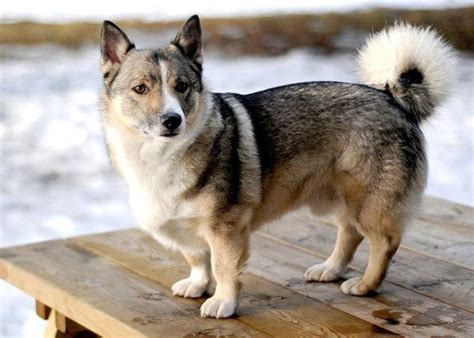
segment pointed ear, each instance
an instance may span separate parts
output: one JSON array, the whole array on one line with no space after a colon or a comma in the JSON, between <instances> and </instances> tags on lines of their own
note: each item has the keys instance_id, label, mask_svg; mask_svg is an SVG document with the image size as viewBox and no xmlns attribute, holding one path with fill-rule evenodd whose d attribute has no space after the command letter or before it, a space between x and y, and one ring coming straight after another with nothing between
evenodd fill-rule
<instances>
[{"instance_id":1,"label":"pointed ear","mask_svg":"<svg viewBox=\"0 0 474 338\"><path fill-rule=\"evenodd\" d=\"M198 64L202 66L202 35L199 17L196 15L194 15L186 21L186 22L178 33L175 39L171 44L175 46L187 57Z\"/></svg>"},{"instance_id":2,"label":"pointed ear","mask_svg":"<svg viewBox=\"0 0 474 338\"><path fill-rule=\"evenodd\" d=\"M102 70L105 78L113 71L119 68L124 59L125 55L132 49L135 48L134 44L130 42L130 41L124 32L120 28L110 21L104 21L102 26L100 39L101 41L101 54L102 58L101 63Z\"/></svg>"}]
</instances>

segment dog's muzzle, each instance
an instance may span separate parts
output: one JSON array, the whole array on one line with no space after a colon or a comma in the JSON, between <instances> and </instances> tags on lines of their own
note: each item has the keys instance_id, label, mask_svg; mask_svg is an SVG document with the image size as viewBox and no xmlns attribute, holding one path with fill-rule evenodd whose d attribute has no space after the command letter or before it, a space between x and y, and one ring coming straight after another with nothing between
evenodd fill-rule
<instances>
[{"instance_id":1,"label":"dog's muzzle","mask_svg":"<svg viewBox=\"0 0 474 338\"><path fill-rule=\"evenodd\" d=\"M161 136L173 136L177 135L176 129L177 130L178 129L182 122L182 118L179 114L172 112L168 112L166 113L160 117L160 122L166 129L167 131Z\"/></svg>"}]
</instances>

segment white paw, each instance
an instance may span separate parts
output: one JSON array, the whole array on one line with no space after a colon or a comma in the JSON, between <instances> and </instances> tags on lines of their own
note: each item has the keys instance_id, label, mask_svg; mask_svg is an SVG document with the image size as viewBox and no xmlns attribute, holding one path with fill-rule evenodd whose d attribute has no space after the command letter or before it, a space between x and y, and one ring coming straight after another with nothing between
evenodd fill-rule
<instances>
[{"instance_id":1,"label":"white paw","mask_svg":"<svg viewBox=\"0 0 474 338\"><path fill-rule=\"evenodd\" d=\"M201 307L201 316L203 317L226 318L231 316L234 314L238 304L235 299L221 299L214 296L205 301Z\"/></svg>"},{"instance_id":2,"label":"white paw","mask_svg":"<svg viewBox=\"0 0 474 338\"><path fill-rule=\"evenodd\" d=\"M362 281L362 277L356 277L349 279L342 283L341 285L341 289L343 293L353 295L360 296L365 295L371 291L375 291L364 283Z\"/></svg>"},{"instance_id":3,"label":"white paw","mask_svg":"<svg viewBox=\"0 0 474 338\"><path fill-rule=\"evenodd\" d=\"M317 264L307 269L305 273L305 279L308 281L324 282L328 282L333 281L339 278L342 274L344 269L334 267L327 263L320 263L322 264Z\"/></svg>"},{"instance_id":4,"label":"white paw","mask_svg":"<svg viewBox=\"0 0 474 338\"><path fill-rule=\"evenodd\" d=\"M173 284L172 291L173 295L177 296L181 296L187 298L198 298L202 296L204 292L208 290L209 283L204 281L199 281L193 278L189 277L179 281Z\"/></svg>"}]
</instances>

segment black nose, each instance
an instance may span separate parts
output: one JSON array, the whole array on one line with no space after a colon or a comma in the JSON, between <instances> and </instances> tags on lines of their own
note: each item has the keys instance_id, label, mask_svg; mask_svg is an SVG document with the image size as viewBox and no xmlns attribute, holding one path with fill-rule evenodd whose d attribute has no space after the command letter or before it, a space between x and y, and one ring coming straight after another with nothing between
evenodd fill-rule
<instances>
[{"instance_id":1,"label":"black nose","mask_svg":"<svg viewBox=\"0 0 474 338\"><path fill-rule=\"evenodd\" d=\"M176 113L172 112L167 112L169 113L166 113L160 117L160 121L163 126L169 130L172 131L176 129L181 125L182 119L180 115Z\"/></svg>"}]
</instances>

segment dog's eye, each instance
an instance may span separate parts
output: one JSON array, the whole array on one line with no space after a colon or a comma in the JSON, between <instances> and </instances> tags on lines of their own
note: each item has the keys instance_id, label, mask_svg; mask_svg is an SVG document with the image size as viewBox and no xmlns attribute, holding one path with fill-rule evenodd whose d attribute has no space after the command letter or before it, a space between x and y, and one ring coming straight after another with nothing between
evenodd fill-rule
<instances>
[{"instance_id":1,"label":"dog's eye","mask_svg":"<svg viewBox=\"0 0 474 338\"><path fill-rule=\"evenodd\" d=\"M141 84L137 86L132 89L135 93L140 94L144 94L148 92L148 89L145 84Z\"/></svg>"},{"instance_id":2,"label":"dog's eye","mask_svg":"<svg viewBox=\"0 0 474 338\"><path fill-rule=\"evenodd\" d=\"M179 93L183 93L188 89L189 85L186 81L181 80L177 82L175 86L175 90Z\"/></svg>"}]
</instances>

